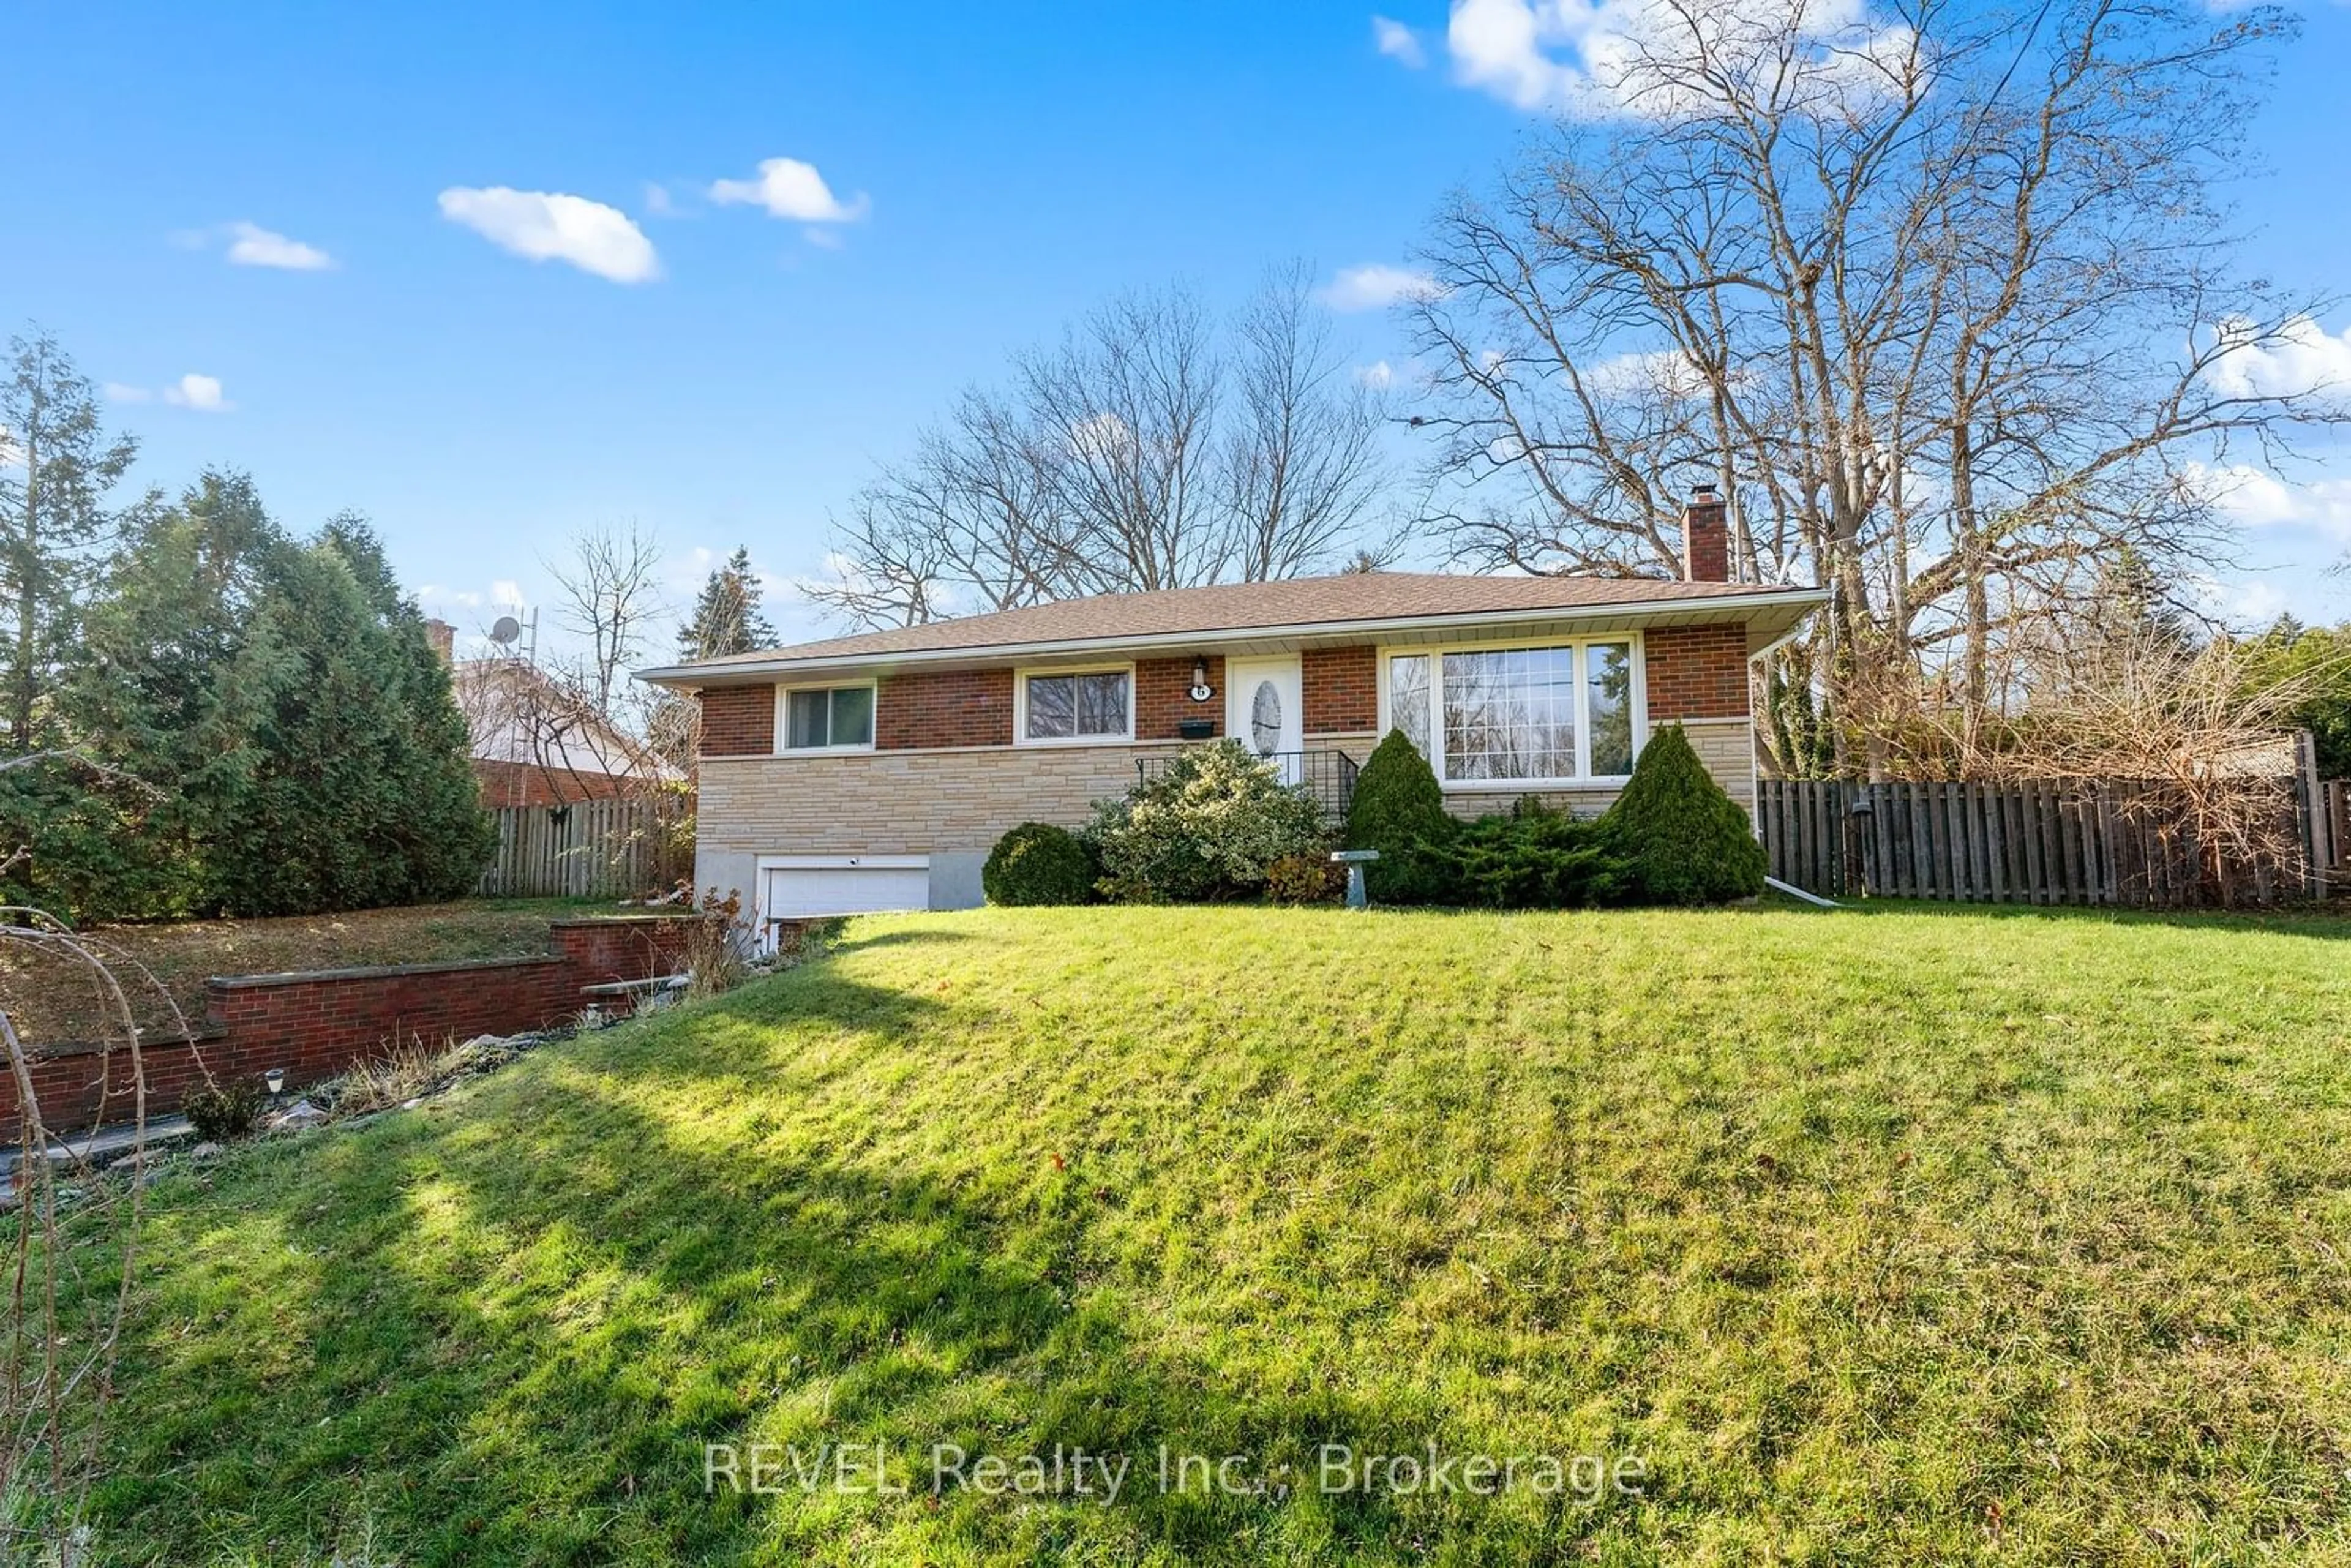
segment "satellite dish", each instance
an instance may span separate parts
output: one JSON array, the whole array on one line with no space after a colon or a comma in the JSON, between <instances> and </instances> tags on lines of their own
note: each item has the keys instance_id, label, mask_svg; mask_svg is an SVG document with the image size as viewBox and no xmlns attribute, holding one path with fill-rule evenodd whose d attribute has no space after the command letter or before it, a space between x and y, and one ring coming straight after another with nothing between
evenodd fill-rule
<instances>
[{"instance_id":1,"label":"satellite dish","mask_svg":"<svg viewBox=\"0 0 2351 1568\"><path fill-rule=\"evenodd\" d=\"M502 645L510 646L517 641L522 630L520 622L513 615L500 615L489 629L488 635L493 642Z\"/></svg>"}]
</instances>

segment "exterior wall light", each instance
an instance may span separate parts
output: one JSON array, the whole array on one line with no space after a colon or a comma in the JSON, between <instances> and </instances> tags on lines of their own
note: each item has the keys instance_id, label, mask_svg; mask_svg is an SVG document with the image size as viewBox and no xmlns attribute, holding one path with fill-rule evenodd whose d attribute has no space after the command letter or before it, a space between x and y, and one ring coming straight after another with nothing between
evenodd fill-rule
<instances>
[{"instance_id":1,"label":"exterior wall light","mask_svg":"<svg viewBox=\"0 0 2351 1568\"><path fill-rule=\"evenodd\" d=\"M1188 694L1191 700L1196 703L1206 703L1214 694L1208 681L1208 674L1205 656L1196 656L1192 674L1192 684Z\"/></svg>"}]
</instances>

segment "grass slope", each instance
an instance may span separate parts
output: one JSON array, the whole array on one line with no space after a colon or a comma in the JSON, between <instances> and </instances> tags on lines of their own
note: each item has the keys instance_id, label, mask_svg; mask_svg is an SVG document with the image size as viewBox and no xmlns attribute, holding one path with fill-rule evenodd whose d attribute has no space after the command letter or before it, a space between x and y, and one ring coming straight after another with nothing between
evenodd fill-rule
<instances>
[{"instance_id":1,"label":"grass slope","mask_svg":"<svg viewBox=\"0 0 2351 1568\"><path fill-rule=\"evenodd\" d=\"M98 1502L102 1551L130 1561L298 1561L364 1547L403 1563L773 1562L2251 1560L2346 1552L2351 1433L2350 927L2335 925L1953 911L1463 915L1232 909L990 912L856 922L838 956L709 1005L538 1054L442 1107L247 1154L157 1186L148 1266ZM1000 1496L704 1495L703 1443L880 1443L919 1479L930 1444L1017 1454L1061 1444L1142 1455L1118 1505ZM1315 1445L1643 1458L1643 1497L1320 1495ZM1146 1473L1160 1444L1310 1482L1284 1496L1161 1495Z\"/></svg>"}]
</instances>

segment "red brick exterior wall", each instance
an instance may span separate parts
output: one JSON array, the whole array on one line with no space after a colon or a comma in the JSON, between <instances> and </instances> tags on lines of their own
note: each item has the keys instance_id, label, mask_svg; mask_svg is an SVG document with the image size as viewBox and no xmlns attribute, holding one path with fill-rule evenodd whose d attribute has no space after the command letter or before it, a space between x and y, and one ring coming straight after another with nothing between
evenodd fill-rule
<instances>
[{"instance_id":1,"label":"red brick exterior wall","mask_svg":"<svg viewBox=\"0 0 2351 1568\"><path fill-rule=\"evenodd\" d=\"M512 807L554 807L589 800L618 798L627 790L629 781L614 775L574 771L535 764L475 758L472 764L480 789L482 805L491 810Z\"/></svg>"},{"instance_id":2,"label":"red brick exterior wall","mask_svg":"<svg viewBox=\"0 0 2351 1568\"><path fill-rule=\"evenodd\" d=\"M688 921L665 915L641 918L559 922L550 927L550 953L538 956L212 981L206 1030L196 1041L153 1042L142 1051L150 1118L169 1114L204 1082L259 1082L270 1069L285 1068L288 1092L341 1073L396 1045L418 1040L434 1047L484 1033L507 1034L559 1023L594 1001L610 1010L627 1009L627 998L582 997L583 987L670 973L681 967ZM53 1131L70 1132L131 1120L134 1107L129 1051L67 1049L30 1063L43 1119ZM0 1120L14 1121L18 1107L14 1079L0 1079Z\"/></svg>"},{"instance_id":3,"label":"red brick exterior wall","mask_svg":"<svg viewBox=\"0 0 2351 1568\"><path fill-rule=\"evenodd\" d=\"M878 684L875 725L875 747L883 750L950 747L1009 746L1013 741L1014 674L1009 669L918 672L884 678Z\"/></svg>"},{"instance_id":4,"label":"red brick exterior wall","mask_svg":"<svg viewBox=\"0 0 2351 1568\"><path fill-rule=\"evenodd\" d=\"M1706 490L1687 504L1684 516L1685 567L1687 580L1726 582L1730 580L1726 502Z\"/></svg>"},{"instance_id":5,"label":"red brick exterior wall","mask_svg":"<svg viewBox=\"0 0 2351 1568\"><path fill-rule=\"evenodd\" d=\"M1370 645L1306 650L1301 655L1303 731L1308 735L1369 732L1376 728L1378 702L1376 650Z\"/></svg>"},{"instance_id":6,"label":"red brick exterior wall","mask_svg":"<svg viewBox=\"0 0 2351 1568\"><path fill-rule=\"evenodd\" d=\"M697 695L702 712L700 754L706 757L768 755L775 750L776 689L769 685L707 689Z\"/></svg>"},{"instance_id":7,"label":"red brick exterior wall","mask_svg":"<svg viewBox=\"0 0 2351 1568\"><path fill-rule=\"evenodd\" d=\"M883 679L877 688L875 747L883 750L1012 745L1015 673L998 670L915 672ZM1746 633L1742 623L1651 630L1646 639L1649 715L1654 719L1749 716ZM1307 735L1369 733L1378 725L1377 652L1371 644L1307 650L1301 656L1303 728ZM1223 734L1225 660L1217 654L1207 659L1214 698L1204 704L1191 703L1192 657L1138 661L1135 669L1135 734L1138 740L1176 739L1183 718L1207 718L1214 734ZM703 756L768 755L774 751L775 693L771 686L713 689L703 693ZM533 799L523 804L562 803Z\"/></svg>"},{"instance_id":8,"label":"red brick exterior wall","mask_svg":"<svg viewBox=\"0 0 2351 1568\"><path fill-rule=\"evenodd\" d=\"M1733 623L1653 629L1645 637L1647 714L1652 723L1678 718L1748 717L1750 707L1746 629L1743 623Z\"/></svg>"},{"instance_id":9,"label":"red brick exterior wall","mask_svg":"<svg viewBox=\"0 0 2351 1568\"><path fill-rule=\"evenodd\" d=\"M1225 661L1221 654L1207 656L1207 683L1214 692L1208 702L1194 703L1189 697L1195 662L1192 657L1138 661L1134 673L1135 736L1138 740L1179 739L1179 722L1188 719L1206 719L1211 724L1210 736L1220 736L1224 731L1225 698Z\"/></svg>"}]
</instances>

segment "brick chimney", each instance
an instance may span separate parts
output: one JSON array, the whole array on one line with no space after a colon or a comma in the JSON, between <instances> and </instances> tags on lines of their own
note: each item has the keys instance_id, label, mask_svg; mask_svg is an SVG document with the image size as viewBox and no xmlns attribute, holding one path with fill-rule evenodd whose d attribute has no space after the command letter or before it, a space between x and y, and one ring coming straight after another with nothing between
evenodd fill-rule
<instances>
[{"instance_id":1,"label":"brick chimney","mask_svg":"<svg viewBox=\"0 0 2351 1568\"><path fill-rule=\"evenodd\" d=\"M1722 582L1730 580L1726 503L1719 497L1712 484L1697 486L1684 510L1685 574L1687 580Z\"/></svg>"},{"instance_id":2,"label":"brick chimney","mask_svg":"<svg viewBox=\"0 0 2351 1568\"><path fill-rule=\"evenodd\" d=\"M455 629L453 624L437 619L428 619L424 623L428 640L444 664L454 664L454 640Z\"/></svg>"}]
</instances>

